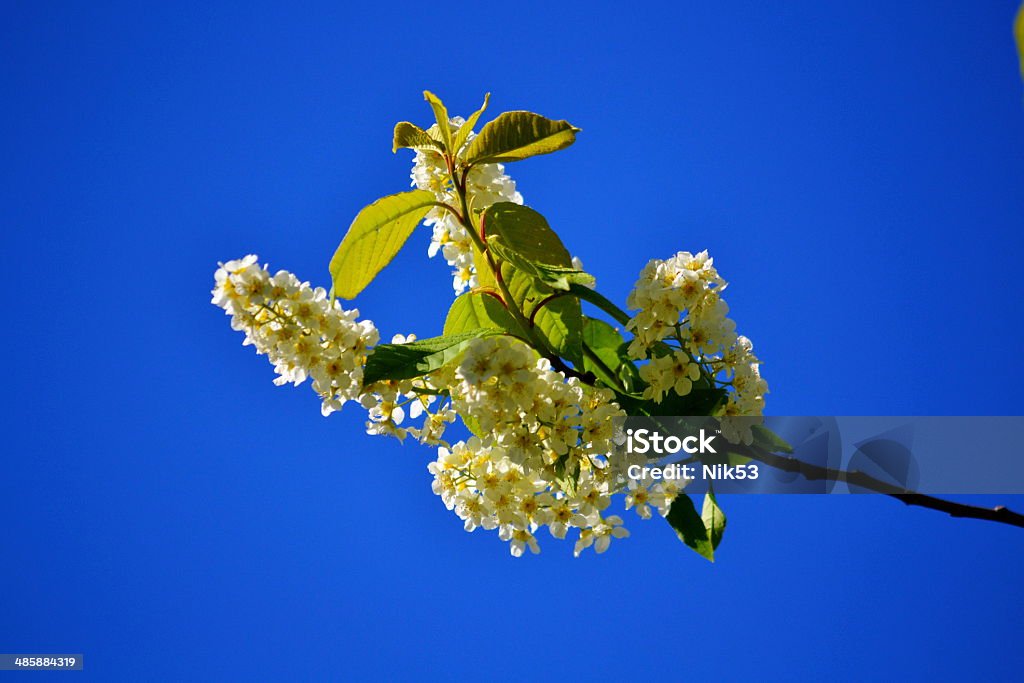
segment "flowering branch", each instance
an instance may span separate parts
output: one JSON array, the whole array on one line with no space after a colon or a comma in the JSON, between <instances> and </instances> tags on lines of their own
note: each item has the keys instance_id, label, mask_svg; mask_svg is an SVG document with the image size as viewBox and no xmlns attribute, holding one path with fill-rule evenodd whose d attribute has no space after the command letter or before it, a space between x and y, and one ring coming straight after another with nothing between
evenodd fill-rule
<instances>
[{"instance_id":1,"label":"flowering branch","mask_svg":"<svg viewBox=\"0 0 1024 683\"><path fill-rule=\"evenodd\" d=\"M707 253L680 252L665 260L653 259L642 270L626 302L632 316L596 290L596 280L582 268L541 214L526 205L503 164L558 151L574 143L579 128L525 111L505 112L474 132L489 100L468 118L450 117L440 98L426 92L436 122L426 130L406 121L395 126L393 149L413 149L412 190L383 197L359 211L330 262L331 294L282 270L274 275L253 256L223 264L216 273L212 301L231 316L231 325L274 364L278 384L311 381L325 416L353 402L367 411L366 433L413 439L436 448L432 488L468 530L495 530L514 556L540 551L536 533L543 528L557 540L575 534L574 555L592 547L598 554L629 534L621 517L608 511L614 496L641 519L663 516L686 544L712 560L726 520L710 490L700 515L675 482L636 480L626 475L639 456L621 455L612 447L616 421L628 415L707 415L721 417L731 442L758 446L751 425L759 425L768 388L750 340L738 334L721 294L726 284ZM428 256L441 255L451 268L455 298L446 314L442 336L421 340L400 333L382 345L377 327L337 301L356 297L388 265L420 223L433 231ZM471 436L454 442L445 441L448 428L458 420ZM582 313L585 301L618 325Z\"/></svg>"}]
</instances>

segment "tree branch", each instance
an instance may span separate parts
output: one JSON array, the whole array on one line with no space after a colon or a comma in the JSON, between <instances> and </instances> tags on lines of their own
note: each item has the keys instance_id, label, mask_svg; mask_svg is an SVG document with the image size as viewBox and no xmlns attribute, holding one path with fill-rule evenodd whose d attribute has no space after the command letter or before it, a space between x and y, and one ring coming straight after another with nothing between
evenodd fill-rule
<instances>
[{"instance_id":1,"label":"tree branch","mask_svg":"<svg viewBox=\"0 0 1024 683\"><path fill-rule=\"evenodd\" d=\"M953 517L985 520L1024 528L1024 515L1000 505L992 508L964 504L935 497L901 488L875 478L863 472L832 469L801 461L792 457L774 454L755 447L746 447L734 446L735 450L740 454L781 470L802 475L809 480L820 480L839 481L887 495L900 501L909 506L918 506L946 513Z\"/></svg>"}]
</instances>

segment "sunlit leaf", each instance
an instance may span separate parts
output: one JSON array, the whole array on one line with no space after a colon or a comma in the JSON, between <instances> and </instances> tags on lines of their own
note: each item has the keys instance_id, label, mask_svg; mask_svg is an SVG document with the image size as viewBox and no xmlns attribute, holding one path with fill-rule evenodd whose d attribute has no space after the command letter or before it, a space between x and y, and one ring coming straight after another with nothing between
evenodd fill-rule
<instances>
[{"instance_id":1,"label":"sunlit leaf","mask_svg":"<svg viewBox=\"0 0 1024 683\"><path fill-rule=\"evenodd\" d=\"M466 163L472 164L483 163L505 163L519 160L533 156L555 152L572 144L579 129L563 120L555 121L527 111L514 111L501 114L483 127L478 136L471 142L466 154Z\"/></svg>"},{"instance_id":2,"label":"sunlit leaf","mask_svg":"<svg viewBox=\"0 0 1024 683\"><path fill-rule=\"evenodd\" d=\"M477 330L486 329L498 330L519 336L523 335L521 329L500 299L493 294L477 291L469 291L456 298L449 310L444 326L444 335L453 335L472 332Z\"/></svg>"},{"instance_id":3,"label":"sunlit leaf","mask_svg":"<svg viewBox=\"0 0 1024 683\"><path fill-rule=\"evenodd\" d=\"M332 259L330 265L334 294L340 297L350 299L358 295L395 256L404 244L415 227L437 202L432 192L421 190L414 190L381 198L360 211L352 223Z\"/></svg>"},{"instance_id":4,"label":"sunlit leaf","mask_svg":"<svg viewBox=\"0 0 1024 683\"><path fill-rule=\"evenodd\" d=\"M393 152L397 152L400 149L405 148L442 150L442 145L420 128L409 122L400 122L395 126L393 140Z\"/></svg>"},{"instance_id":5,"label":"sunlit leaf","mask_svg":"<svg viewBox=\"0 0 1024 683\"><path fill-rule=\"evenodd\" d=\"M429 91L424 91L424 97L431 107L438 125L440 139L444 146L444 150L453 150L450 125L449 124L449 116L446 108L442 101L435 95Z\"/></svg>"},{"instance_id":6,"label":"sunlit leaf","mask_svg":"<svg viewBox=\"0 0 1024 683\"><path fill-rule=\"evenodd\" d=\"M723 537L727 521L724 513L718 505L712 488L710 486L705 496L701 516L712 548L712 552L717 549ZM713 555L708 559L713 559Z\"/></svg>"},{"instance_id":7,"label":"sunlit leaf","mask_svg":"<svg viewBox=\"0 0 1024 683\"><path fill-rule=\"evenodd\" d=\"M484 101L480 109L473 113L459 129L453 142L452 147L453 153L459 152L481 116L487 108L489 101L490 93L486 93L484 99Z\"/></svg>"}]
</instances>

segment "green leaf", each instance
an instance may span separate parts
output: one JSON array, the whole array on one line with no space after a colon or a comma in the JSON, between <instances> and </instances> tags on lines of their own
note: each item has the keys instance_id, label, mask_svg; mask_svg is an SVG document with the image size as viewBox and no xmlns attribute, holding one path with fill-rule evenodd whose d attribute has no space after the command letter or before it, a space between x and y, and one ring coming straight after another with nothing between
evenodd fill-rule
<instances>
[{"instance_id":1,"label":"green leaf","mask_svg":"<svg viewBox=\"0 0 1024 683\"><path fill-rule=\"evenodd\" d=\"M621 347L624 341L620 333L611 325L601 320L585 317L584 322L583 335L584 343L610 368L615 370L622 361Z\"/></svg>"},{"instance_id":2,"label":"green leaf","mask_svg":"<svg viewBox=\"0 0 1024 683\"><path fill-rule=\"evenodd\" d=\"M713 551L717 549L723 536L727 521L723 512L717 503L713 490L710 485L705 496L701 515L712 549L712 557L710 558L713 562Z\"/></svg>"},{"instance_id":3,"label":"green leaf","mask_svg":"<svg viewBox=\"0 0 1024 683\"><path fill-rule=\"evenodd\" d=\"M541 214L528 207L509 202L499 202L484 210L481 220L481 229L487 237L488 247L499 260L506 262L534 278L547 287L567 292L571 284L591 284L595 281L592 276L573 267L569 252Z\"/></svg>"},{"instance_id":4,"label":"green leaf","mask_svg":"<svg viewBox=\"0 0 1024 683\"><path fill-rule=\"evenodd\" d=\"M752 425L751 429L755 445L764 449L772 453L784 453L789 454L793 453L793 447L786 441L769 429L761 425Z\"/></svg>"},{"instance_id":5,"label":"green leaf","mask_svg":"<svg viewBox=\"0 0 1024 683\"><path fill-rule=\"evenodd\" d=\"M571 293L583 301L590 303L606 313L619 323L623 325L627 324L631 318L629 314L619 308L612 302L595 290L589 288L579 284L571 284L569 288L570 293Z\"/></svg>"},{"instance_id":6,"label":"green leaf","mask_svg":"<svg viewBox=\"0 0 1024 683\"><path fill-rule=\"evenodd\" d=\"M472 241L473 257L473 261L476 273L478 288L483 290L496 291L498 286L487 255L477 247L476 241Z\"/></svg>"},{"instance_id":7,"label":"green leaf","mask_svg":"<svg viewBox=\"0 0 1024 683\"><path fill-rule=\"evenodd\" d=\"M393 140L393 152L397 152L399 149L406 148L420 149L429 148L437 150L442 150L442 145L420 128L409 122L400 122L395 126Z\"/></svg>"},{"instance_id":8,"label":"green leaf","mask_svg":"<svg viewBox=\"0 0 1024 683\"><path fill-rule=\"evenodd\" d=\"M424 91L424 98L430 105L433 111L439 129L440 139L444 146L444 150L453 150L451 134L451 130L449 124L449 116L446 108L442 101L435 95L429 91Z\"/></svg>"},{"instance_id":9,"label":"green leaf","mask_svg":"<svg viewBox=\"0 0 1024 683\"><path fill-rule=\"evenodd\" d=\"M564 120L556 121L527 111L514 111L501 114L483 127L479 134L471 143L466 154L466 164L510 162L533 156L555 152L572 144L579 130Z\"/></svg>"},{"instance_id":10,"label":"green leaf","mask_svg":"<svg viewBox=\"0 0 1024 683\"><path fill-rule=\"evenodd\" d=\"M582 365L582 312L578 299L566 296L548 299L555 292L545 286L539 285L533 277L506 263L501 266L503 277L514 300L528 319L532 317L535 329L539 331L553 350L576 365Z\"/></svg>"},{"instance_id":11,"label":"green leaf","mask_svg":"<svg viewBox=\"0 0 1024 683\"><path fill-rule=\"evenodd\" d=\"M527 260L545 264L572 268L571 256L557 235L550 227L543 215L529 207L509 202L498 202L487 208L483 213L481 220L481 229L487 237L496 236L511 250Z\"/></svg>"},{"instance_id":12,"label":"green leaf","mask_svg":"<svg viewBox=\"0 0 1024 683\"><path fill-rule=\"evenodd\" d=\"M580 468L578 461L569 461L568 453L559 457L554 464L554 468L555 480L559 488L571 497L574 497L577 493Z\"/></svg>"},{"instance_id":13,"label":"green leaf","mask_svg":"<svg viewBox=\"0 0 1024 683\"><path fill-rule=\"evenodd\" d=\"M571 267L552 265L530 260L506 245L500 236L495 235L488 238L488 244L498 258L511 264L520 270L530 275L543 284L553 289L567 292L571 284L592 285L595 281L594 277L589 274Z\"/></svg>"},{"instance_id":14,"label":"green leaf","mask_svg":"<svg viewBox=\"0 0 1024 683\"><path fill-rule=\"evenodd\" d=\"M516 303L528 318L532 315L536 327L555 351L577 365L582 365L582 313L579 300L574 297L564 296L549 300L554 291L551 287L541 282L530 272L506 261L501 264L502 275ZM533 263L568 268L572 267L571 257L559 238L551 229L541 214L527 207L507 202L499 202L487 208L482 217L482 229L488 237L495 236L520 257ZM543 303L543 308L536 310Z\"/></svg>"},{"instance_id":15,"label":"green leaf","mask_svg":"<svg viewBox=\"0 0 1024 683\"><path fill-rule=\"evenodd\" d=\"M500 299L493 295L479 291L470 291L456 298L449 310L444 326L444 334L449 336L484 329L491 329L509 333L518 336L523 336L522 330Z\"/></svg>"},{"instance_id":16,"label":"green leaf","mask_svg":"<svg viewBox=\"0 0 1024 683\"><path fill-rule=\"evenodd\" d=\"M582 339L582 313L579 300L569 297L560 297L550 301L534 315L535 326L549 342L558 354L572 362L577 367L583 364ZM523 277L518 274L513 280Z\"/></svg>"},{"instance_id":17,"label":"green leaf","mask_svg":"<svg viewBox=\"0 0 1024 683\"><path fill-rule=\"evenodd\" d=\"M378 381L410 379L421 376L438 369L457 358L461 353L474 339L495 334L495 330L482 329L473 332L456 335L435 337L404 344L378 344L368 358L364 370L363 385L368 386Z\"/></svg>"},{"instance_id":18,"label":"green leaf","mask_svg":"<svg viewBox=\"0 0 1024 683\"><path fill-rule=\"evenodd\" d=\"M343 298L350 299L358 295L397 254L416 226L437 203L433 193L423 190L414 190L381 198L360 211L350 226L330 263L334 294Z\"/></svg>"},{"instance_id":19,"label":"green leaf","mask_svg":"<svg viewBox=\"0 0 1024 683\"><path fill-rule=\"evenodd\" d=\"M472 434L482 438L484 435L477 419L472 416L465 413L465 412L457 413L466 427Z\"/></svg>"},{"instance_id":20,"label":"green leaf","mask_svg":"<svg viewBox=\"0 0 1024 683\"><path fill-rule=\"evenodd\" d=\"M484 101L480 109L473 113L459 129L453 142L452 149L455 154L459 152L481 116L488 106L490 93L486 93L484 99Z\"/></svg>"},{"instance_id":21,"label":"green leaf","mask_svg":"<svg viewBox=\"0 0 1024 683\"><path fill-rule=\"evenodd\" d=\"M671 525L682 542L710 561L714 562L714 545L709 535L702 516L698 514L691 498L685 494L681 494L673 501L665 520Z\"/></svg>"},{"instance_id":22,"label":"green leaf","mask_svg":"<svg viewBox=\"0 0 1024 683\"><path fill-rule=\"evenodd\" d=\"M732 450L727 450L724 459L725 463L731 466L745 465L753 461L753 459L735 452Z\"/></svg>"},{"instance_id":23,"label":"green leaf","mask_svg":"<svg viewBox=\"0 0 1024 683\"><path fill-rule=\"evenodd\" d=\"M613 374L608 376L606 370L585 354L583 368L597 375L609 387L618 387L622 366L629 361L624 352L624 340L616 329L604 321L584 316L583 335L583 343Z\"/></svg>"},{"instance_id":24,"label":"green leaf","mask_svg":"<svg viewBox=\"0 0 1024 683\"><path fill-rule=\"evenodd\" d=\"M656 403L651 400L623 394L618 394L617 399L620 405L629 415L640 416L709 416L719 407L726 397L726 390L717 388L713 389L694 387L686 396L680 397L673 391L668 392L661 403Z\"/></svg>"}]
</instances>

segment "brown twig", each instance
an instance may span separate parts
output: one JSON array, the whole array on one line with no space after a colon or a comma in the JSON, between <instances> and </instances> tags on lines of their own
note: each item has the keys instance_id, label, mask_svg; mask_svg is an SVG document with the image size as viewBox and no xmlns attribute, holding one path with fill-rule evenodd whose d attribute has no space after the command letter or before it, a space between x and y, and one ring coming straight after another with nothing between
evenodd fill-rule
<instances>
[{"instance_id":1,"label":"brown twig","mask_svg":"<svg viewBox=\"0 0 1024 683\"><path fill-rule=\"evenodd\" d=\"M1009 509L1004 506L988 507L976 506L943 499L901 488L875 478L863 472L839 470L815 465L790 457L771 453L758 448L748 447L735 449L743 455L786 472L797 473L809 480L819 480L840 481L890 496L909 506L918 506L946 513L953 517L985 520L1024 528L1024 515Z\"/></svg>"}]
</instances>

